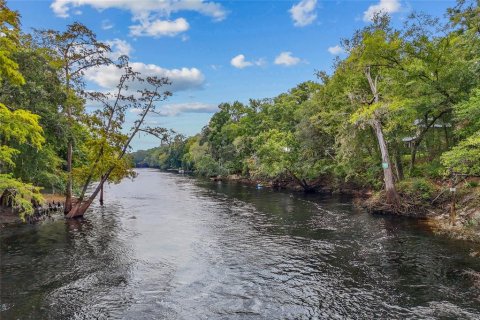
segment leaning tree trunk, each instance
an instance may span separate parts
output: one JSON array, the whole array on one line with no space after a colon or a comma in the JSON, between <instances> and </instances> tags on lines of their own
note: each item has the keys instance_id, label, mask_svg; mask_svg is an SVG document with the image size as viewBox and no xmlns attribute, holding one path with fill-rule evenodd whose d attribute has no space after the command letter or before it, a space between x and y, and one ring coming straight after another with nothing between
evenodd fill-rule
<instances>
[{"instance_id":1,"label":"leaning tree trunk","mask_svg":"<svg viewBox=\"0 0 480 320\"><path fill-rule=\"evenodd\" d=\"M87 209L89 208L93 201L103 188L103 186L111 172L113 171L114 167L112 167L102 178L99 183L96 187L93 192L88 198L86 201L82 202L78 202L66 216L68 218L72 218L79 217L83 216Z\"/></svg>"},{"instance_id":2,"label":"leaning tree trunk","mask_svg":"<svg viewBox=\"0 0 480 320\"><path fill-rule=\"evenodd\" d=\"M381 123L377 116L374 114L371 123L376 135L382 158L382 165L384 173L384 178L386 195L386 199L387 203L392 205L397 206L400 202L398 194L395 187L395 181L388 150L386 142L384 136ZM369 83L371 91L374 97L373 102L378 104L379 100L379 94L377 84L378 76L374 79L372 79L370 66L365 69L365 75Z\"/></svg>"},{"instance_id":3,"label":"leaning tree trunk","mask_svg":"<svg viewBox=\"0 0 480 320\"><path fill-rule=\"evenodd\" d=\"M395 182L387 146L383 133L381 124L379 120L375 119L372 121L372 125L375 131L375 132L379 146L381 152L384 175L385 188L387 201L388 204L398 205L400 201L399 202L399 197L395 187Z\"/></svg>"},{"instance_id":4,"label":"leaning tree trunk","mask_svg":"<svg viewBox=\"0 0 480 320\"><path fill-rule=\"evenodd\" d=\"M296 176L291 170L287 169L286 169L289 174L297 183L299 185L303 188L304 192L309 192L313 191L313 188L309 185L308 184L305 179L301 179Z\"/></svg>"}]
</instances>

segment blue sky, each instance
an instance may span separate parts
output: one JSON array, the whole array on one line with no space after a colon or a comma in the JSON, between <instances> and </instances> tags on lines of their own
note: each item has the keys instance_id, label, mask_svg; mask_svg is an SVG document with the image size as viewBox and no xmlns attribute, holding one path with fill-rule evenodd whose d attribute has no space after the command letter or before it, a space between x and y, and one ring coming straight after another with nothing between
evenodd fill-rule
<instances>
[{"instance_id":1,"label":"blue sky","mask_svg":"<svg viewBox=\"0 0 480 320\"><path fill-rule=\"evenodd\" d=\"M36 1L6 0L9 7L20 12L24 31L30 32L32 28L51 28L61 30L74 21L82 22L95 32L100 40L107 41L116 53L128 53L137 70L150 74L168 76L172 81L173 96L157 108L164 116L149 117L149 123L174 129L186 135L198 133L207 123L219 103L238 100L246 103L249 98L260 98L273 97L307 80L315 80L315 70L329 70L336 55L342 56L339 39L350 37L354 31L367 25L372 13L379 10L391 13L394 25L399 26L412 10L421 11L440 17L456 2L451 0L414 1L396 0L372 0L328 1L322 0L268 1L136 0L72 0ZM115 71L104 69L90 72L87 76L88 86L107 90L115 85ZM144 135L134 140L133 149L142 149L158 146L158 140ZM136 115L130 111L128 119L133 119Z\"/></svg>"}]
</instances>

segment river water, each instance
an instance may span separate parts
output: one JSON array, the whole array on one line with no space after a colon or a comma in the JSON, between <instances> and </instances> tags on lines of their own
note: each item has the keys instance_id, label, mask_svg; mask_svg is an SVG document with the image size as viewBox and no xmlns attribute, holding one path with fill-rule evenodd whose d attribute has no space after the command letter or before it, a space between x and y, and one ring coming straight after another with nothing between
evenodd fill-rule
<instances>
[{"instance_id":1,"label":"river water","mask_svg":"<svg viewBox=\"0 0 480 320\"><path fill-rule=\"evenodd\" d=\"M66 221L61 217L40 224L8 227L1 230L1 319L440 319L480 319L480 258L473 255L480 248L468 243L435 236L413 220L370 215L353 207L349 199L335 198L261 190L237 184L217 183L141 168L138 178L107 187L105 208L94 206L82 221Z\"/></svg>"}]
</instances>

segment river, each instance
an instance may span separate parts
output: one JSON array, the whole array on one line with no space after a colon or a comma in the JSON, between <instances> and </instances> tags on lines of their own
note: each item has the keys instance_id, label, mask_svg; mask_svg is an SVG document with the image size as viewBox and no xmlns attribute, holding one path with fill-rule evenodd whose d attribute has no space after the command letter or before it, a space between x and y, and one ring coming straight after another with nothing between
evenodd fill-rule
<instances>
[{"instance_id":1,"label":"river","mask_svg":"<svg viewBox=\"0 0 480 320\"><path fill-rule=\"evenodd\" d=\"M94 206L82 221L67 221L60 217L40 224L13 226L1 229L1 319L354 319L480 319L480 257L474 257L475 245L434 235L414 220L370 215L354 207L348 198L296 194L254 188L238 184L205 181L186 176L164 173L151 169L140 169L138 177L106 188L106 207Z\"/></svg>"}]
</instances>

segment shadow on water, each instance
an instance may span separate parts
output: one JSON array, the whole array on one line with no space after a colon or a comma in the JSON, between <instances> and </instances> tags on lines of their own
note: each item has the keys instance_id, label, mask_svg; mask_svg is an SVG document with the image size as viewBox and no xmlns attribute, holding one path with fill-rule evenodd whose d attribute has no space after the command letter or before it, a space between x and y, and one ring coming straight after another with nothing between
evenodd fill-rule
<instances>
[{"instance_id":1,"label":"shadow on water","mask_svg":"<svg viewBox=\"0 0 480 320\"><path fill-rule=\"evenodd\" d=\"M216 183L141 168L139 177L133 182L128 180L106 189L107 207L93 207L84 221L66 221L61 218L34 226L19 226L1 229L1 319L153 319L374 319L480 319L480 260L469 254L478 249L472 244L434 236L414 220L382 216L373 216L355 208L348 197L326 197L258 189L234 183Z\"/></svg>"},{"instance_id":2,"label":"shadow on water","mask_svg":"<svg viewBox=\"0 0 480 320\"><path fill-rule=\"evenodd\" d=\"M129 249L124 240L118 238L120 226L115 215L90 216L86 219L76 220L64 220L62 216L56 216L55 220L35 225L19 226L3 229L1 239L1 287L2 319L65 319L74 318L80 314L85 318L94 318L100 310L106 315L105 311L113 306L112 310L118 309L126 300L122 295L122 288L128 282L131 263L128 259Z\"/></svg>"}]
</instances>

